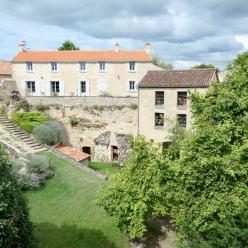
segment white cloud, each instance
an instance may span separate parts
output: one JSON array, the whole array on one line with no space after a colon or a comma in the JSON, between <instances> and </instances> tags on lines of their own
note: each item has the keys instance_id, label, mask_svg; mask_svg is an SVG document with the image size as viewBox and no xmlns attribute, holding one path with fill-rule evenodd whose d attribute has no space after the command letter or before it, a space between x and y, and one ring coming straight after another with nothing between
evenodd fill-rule
<instances>
[{"instance_id":1,"label":"white cloud","mask_svg":"<svg viewBox=\"0 0 248 248\"><path fill-rule=\"evenodd\" d=\"M235 38L236 42L241 43L245 49L248 49L248 35L236 35Z\"/></svg>"}]
</instances>

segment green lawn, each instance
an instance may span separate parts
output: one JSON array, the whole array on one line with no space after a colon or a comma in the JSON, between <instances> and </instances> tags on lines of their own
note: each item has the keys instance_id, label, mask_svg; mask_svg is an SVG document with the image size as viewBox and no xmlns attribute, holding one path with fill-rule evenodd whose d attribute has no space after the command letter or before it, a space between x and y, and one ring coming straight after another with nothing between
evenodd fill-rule
<instances>
[{"instance_id":1,"label":"green lawn","mask_svg":"<svg viewBox=\"0 0 248 248\"><path fill-rule=\"evenodd\" d=\"M36 227L35 234L39 241L42 248L125 248L130 247L127 239L119 230L115 225L113 219L106 215L103 209L99 208L95 202L99 193L99 188L106 182L101 180L89 173L50 153L51 165L56 173L54 178L49 180L41 190L29 191L25 193L29 203L31 218Z\"/></svg>"},{"instance_id":2,"label":"green lawn","mask_svg":"<svg viewBox=\"0 0 248 248\"><path fill-rule=\"evenodd\" d=\"M113 174L118 173L120 171L120 167L117 165L111 164L113 163L101 162L91 162L89 165L89 167L107 176L109 176Z\"/></svg>"}]
</instances>

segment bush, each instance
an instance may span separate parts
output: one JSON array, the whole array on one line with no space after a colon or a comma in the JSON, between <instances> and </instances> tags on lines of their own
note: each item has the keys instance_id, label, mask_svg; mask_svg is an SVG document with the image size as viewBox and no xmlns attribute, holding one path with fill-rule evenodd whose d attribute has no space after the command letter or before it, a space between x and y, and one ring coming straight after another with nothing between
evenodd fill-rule
<instances>
[{"instance_id":1,"label":"bush","mask_svg":"<svg viewBox=\"0 0 248 248\"><path fill-rule=\"evenodd\" d=\"M75 115L69 117L69 121L72 127L78 124L79 121L77 119Z\"/></svg>"},{"instance_id":2,"label":"bush","mask_svg":"<svg viewBox=\"0 0 248 248\"><path fill-rule=\"evenodd\" d=\"M28 112L30 109L29 105L26 99L22 99L16 103L15 107L15 111L23 110L24 112Z\"/></svg>"},{"instance_id":3,"label":"bush","mask_svg":"<svg viewBox=\"0 0 248 248\"><path fill-rule=\"evenodd\" d=\"M49 106L45 105L41 103L37 104L36 103L35 108L38 112L39 111L43 112L49 109Z\"/></svg>"},{"instance_id":4,"label":"bush","mask_svg":"<svg viewBox=\"0 0 248 248\"><path fill-rule=\"evenodd\" d=\"M48 116L37 112L24 112L22 113L18 112L14 112L12 115L12 121L27 132L30 133L32 132L33 128L42 124L46 121L48 120Z\"/></svg>"},{"instance_id":5,"label":"bush","mask_svg":"<svg viewBox=\"0 0 248 248\"><path fill-rule=\"evenodd\" d=\"M138 106L136 106L138 105L134 103L130 105L130 107L132 110L136 110Z\"/></svg>"},{"instance_id":6,"label":"bush","mask_svg":"<svg viewBox=\"0 0 248 248\"><path fill-rule=\"evenodd\" d=\"M2 105L0 108L0 115L5 116L7 113L7 109L5 105Z\"/></svg>"},{"instance_id":7,"label":"bush","mask_svg":"<svg viewBox=\"0 0 248 248\"><path fill-rule=\"evenodd\" d=\"M59 123L55 122L49 122L45 124L35 127L33 131L33 134L37 141L39 141L41 144L54 145L62 141L62 139L64 134L64 130L62 126Z\"/></svg>"},{"instance_id":8,"label":"bush","mask_svg":"<svg viewBox=\"0 0 248 248\"><path fill-rule=\"evenodd\" d=\"M34 239L32 232L33 226L29 219L28 209L27 204L18 185L15 177L12 173L12 166L1 149L0 150L0 213L0 247L9 248L15 247L22 248L33 248L38 246Z\"/></svg>"}]
</instances>

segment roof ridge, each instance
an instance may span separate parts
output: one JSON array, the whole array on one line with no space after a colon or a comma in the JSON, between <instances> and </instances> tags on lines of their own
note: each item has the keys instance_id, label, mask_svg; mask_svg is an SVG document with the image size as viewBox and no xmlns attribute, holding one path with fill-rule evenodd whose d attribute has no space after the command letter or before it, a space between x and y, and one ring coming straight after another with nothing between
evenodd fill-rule
<instances>
[{"instance_id":1,"label":"roof ridge","mask_svg":"<svg viewBox=\"0 0 248 248\"><path fill-rule=\"evenodd\" d=\"M217 70L217 68L199 68L201 69L195 68L191 68L193 69L178 69L162 70L148 70L148 74L150 72L159 72L157 71L162 72L170 72L185 71L199 71L203 70L201 71L213 70Z\"/></svg>"}]
</instances>

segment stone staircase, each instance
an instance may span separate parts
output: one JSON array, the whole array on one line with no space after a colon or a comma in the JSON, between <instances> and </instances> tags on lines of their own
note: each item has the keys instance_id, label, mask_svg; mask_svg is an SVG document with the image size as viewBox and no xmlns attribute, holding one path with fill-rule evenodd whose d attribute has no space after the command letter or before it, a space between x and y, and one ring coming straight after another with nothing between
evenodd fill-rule
<instances>
[{"instance_id":1,"label":"stone staircase","mask_svg":"<svg viewBox=\"0 0 248 248\"><path fill-rule=\"evenodd\" d=\"M44 147L33 138L32 137L31 135L22 130L8 119L6 117L0 116L0 124L3 126L18 139L20 140L25 147L27 147L30 152L35 153L45 151L47 151L47 148Z\"/></svg>"}]
</instances>

